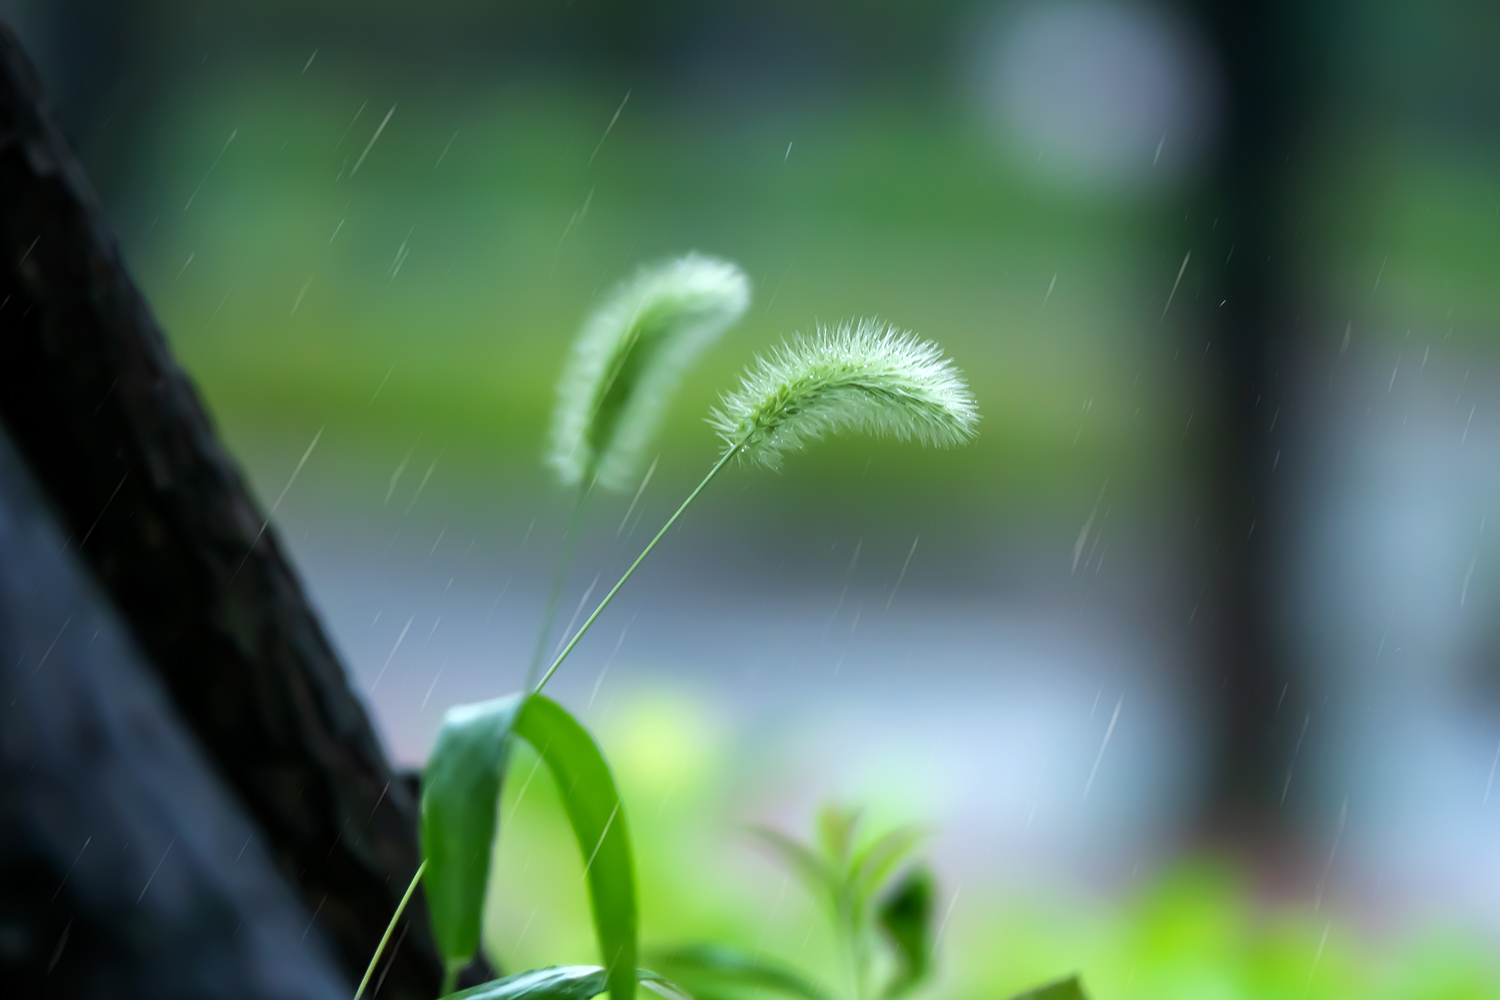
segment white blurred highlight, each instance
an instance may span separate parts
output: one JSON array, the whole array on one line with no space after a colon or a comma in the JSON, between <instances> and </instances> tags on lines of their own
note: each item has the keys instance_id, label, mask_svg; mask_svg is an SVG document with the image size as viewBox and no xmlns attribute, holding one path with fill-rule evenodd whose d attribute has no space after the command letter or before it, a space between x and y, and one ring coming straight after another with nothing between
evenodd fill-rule
<instances>
[{"instance_id":1,"label":"white blurred highlight","mask_svg":"<svg viewBox=\"0 0 1500 1000\"><path fill-rule=\"evenodd\" d=\"M1065 0L1059 3L1032 3L1002 9L983 22L970 44L971 83L978 108L1010 156L1040 179L1076 192L1136 196L1169 189L1191 175L1212 149L1220 121L1222 90L1217 60L1192 26L1163 8L1118 0Z\"/></svg>"}]
</instances>

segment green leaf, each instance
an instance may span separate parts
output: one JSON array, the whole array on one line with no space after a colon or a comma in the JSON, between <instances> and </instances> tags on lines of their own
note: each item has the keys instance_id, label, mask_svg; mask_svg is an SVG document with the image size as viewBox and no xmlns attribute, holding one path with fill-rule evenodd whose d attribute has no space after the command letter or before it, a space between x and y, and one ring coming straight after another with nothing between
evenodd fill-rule
<instances>
[{"instance_id":1,"label":"green leaf","mask_svg":"<svg viewBox=\"0 0 1500 1000\"><path fill-rule=\"evenodd\" d=\"M766 827L752 826L748 831L769 848L799 877L814 896L826 898L830 905L837 906L839 902L841 887L837 877L822 860L801 844L781 833Z\"/></svg>"},{"instance_id":2,"label":"green leaf","mask_svg":"<svg viewBox=\"0 0 1500 1000\"><path fill-rule=\"evenodd\" d=\"M606 972L599 966L575 965L539 968L509 976L449 995L445 1000L589 1000L607 990ZM649 970L636 969L636 977L643 983L668 996L681 997L680 991L669 981Z\"/></svg>"},{"instance_id":3,"label":"green leaf","mask_svg":"<svg viewBox=\"0 0 1500 1000\"><path fill-rule=\"evenodd\" d=\"M564 807L583 856L597 936L611 1000L633 1000L637 946L637 915L632 852L620 798L602 753L585 729L557 703L537 694L529 699L513 725L515 734L530 743L548 765L563 796Z\"/></svg>"},{"instance_id":4,"label":"green leaf","mask_svg":"<svg viewBox=\"0 0 1500 1000\"><path fill-rule=\"evenodd\" d=\"M684 945L655 953L652 964L659 964L675 980L688 986L699 1000L706 1000L705 994L713 993L712 986L715 980L756 990L769 989L803 1000L828 1000L827 995L793 969L731 947L709 944ZM701 981L706 988L700 991L697 987Z\"/></svg>"},{"instance_id":5,"label":"green leaf","mask_svg":"<svg viewBox=\"0 0 1500 1000\"><path fill-rule=\"evenodd\" d=\"M453 708L447 714L423 776L421 815L422 850L428 864L425 880L434 935L448 966L469 961L477 949L492 847L497 833L496 809L512 733L530 742L548 765L564 795L564 807L582 852L601 956L608 963L607 984L613 1000L633 1000L637 920L632 855L618 793L598 747L580 724L550 698L515 696Z\"/></svg>"},{"instance_id":6,"label":"green leaf","mask_svg":"<svg viewBox=\"0 0 1500 1000\"><path fill-rule=\"evenodd\" d=\"M1088 1000L1078 977L1073 976L1044 985L1014 996L1010 1000Z\"/></svg>"},{"instance_id":7,"label":"green leaf","mask_svg":"<svg viewBox=\"0 0 1500 1000\"><path fill-rule=\"evenodd\" d=\"M891 874L922 839L924 831L914 826L902 826L887 832L861 850L851 863L851 881L861 901L877 893Z\"/></svg>"},{"instance_id":8,"label":"green leaf","mask_svg":"<svg viewBox=\"0 0 1500 1000\"><path fill-rule=\"evenodd\" d=\"M493 840L496 834L496 810L507 757L507 742L521 704L520 695L455 707L448 711L423 774L421 786L420 831L422 852L427 862L425 887L433 933L441 953L450 966L470 960L477 949Z\"/></svg>"},{"instance_id":9,"label":"green leaf","mask_svg":"<svg viewBox=\"0 0 1500 1000\"><path fill-rule=\"evenodd\" d=\"M854 831L859 822L860 810L846 808L833 804L827 804L820 810L818 818L818 829L821 845L828 862L833 869L841 873L846 870L852 845Z\"/></svg>"},{"instance_id":10,"label":"green leaf","mask_svg":"<svg viewBox=\"0 0 1500 1000\"><path fill-rule=\"evenodd\" d=\"M894 998L908 993L929 974L931 966L932 945L930 936L934 885L931 875L923 869L914 869L906 875L879 907L878 922L897 954L897 968L885 992L885 997Z\"/></svg>"}]
</instances>

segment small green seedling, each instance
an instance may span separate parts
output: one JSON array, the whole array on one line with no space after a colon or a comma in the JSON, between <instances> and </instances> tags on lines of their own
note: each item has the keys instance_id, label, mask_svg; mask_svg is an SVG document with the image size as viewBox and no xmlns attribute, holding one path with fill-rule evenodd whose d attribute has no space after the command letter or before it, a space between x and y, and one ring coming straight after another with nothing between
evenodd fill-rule
<instances>
[{"instance_id":1,"label":"small green seedling","mask_svg":"<svg viewBox=\"0 0 1500 1000\"><path fill-rule=\"evenodd\" d=\"M835 433L854 431L948 447L972 439L978 420L977 406L958 372L936 346L871 320L788 342L747 371L740 389L724 397L709 419L725 443L721 456L533 684L540 657L535 657L525 689L512 696L449 709L423 775L420 811L423 863L412 883L424 878L433 933L446 966L442 994L452 993L459 971L477 953L490 860L497 835L496 811L512 739L531 743L567 793L564 806L582 855L602 966L532 970L464 993L475 1000L582 1000L607 990L612 1000L632 1000L637 983L671 994L661 977L639 969L633 855L620 796L598 745L568 712L540 692L636 569L709 482L733 459L778 468L783 455ZM594 481L612 488L629 486L659 425L669 396L697 354L745 311L749 284L733 265L693 255L664 267L641 272L593 316L575 344L561 381L548 461L583 497ZM884 926L900 948L917 949L911 915L926 904L911 894ZM901 975L920 978L926 967L913 949L904 956ZM555 582L541 641L545 640L559 585Z\"/></svg>"},{"instance_id":2,"label":"small green seedling","mask_svg":"<svg viewBox=\"0 0 1500 1000\"><path fill-rule=\"evenodd\" d=\"M935 962L933 920L936 884L927 866L907 861L924 834L913 826L897 827L858 846L859 812L828 805L820 812L816 844L803 844L773 829L755 826L750 832L772 851L825 909L846 962L848 990L843 996L852 1000L898 1000L917 990L930 976ZM767 957L720 944L697 944L661 949L654 957L658 966L699 1000L757 1000L766 990L796 1000L840 1000L819 987L816 978ZM1075 976L1027 991L1011 1000L1088 1000Z\"/></svg>"},{"instance_id":3,"label":"small green seedling","mask_svg":"<svg viewBox=\"0 0 1500 1000\"><path fill-rule=\"evenodd\" d=\"M751 832L785 864L823 908L831 922L847 964L847 1000L895 1000L912 992L929 976L933 965L932 913L936 886L926 867L906 863L923 834L915 827L898 827L862 844L857 840L859 813L831 806L820 812L817 844L808 846L769 828L755 827ZM761 956L720 945L689 945L661 951L660 967L691 991L697 1000L740 1000L767 989L801 1000L831 1000L811 977Z\"/></svg>"}]
</instances>

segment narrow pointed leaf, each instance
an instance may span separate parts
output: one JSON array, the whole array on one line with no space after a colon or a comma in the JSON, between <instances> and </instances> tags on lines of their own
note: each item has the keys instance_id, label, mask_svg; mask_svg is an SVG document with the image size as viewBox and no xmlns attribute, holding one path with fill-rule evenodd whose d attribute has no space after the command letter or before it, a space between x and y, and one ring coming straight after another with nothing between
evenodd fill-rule
<instances>
[{"instance_id":1,"label":"narrow pointed leaf","mask_svg":"<svg viewBox=\"0 0 1500 1000\"><path fill-rule=\"evenodd\" d=\"M815 896L823 898L833 905L837 905L840 893L840 886L835 875L829 868L826 863L801 844L789 837L769 828L754 826L749 828L749 832L769 848L802 880L809 891Z\"/></svg>"},{"instance_id":2,"label":"narrow pointed leaf","mask_svg":"<svg viewBox=\"0 0 1500 1000\"><path fill-rule=\"evenodd\" d=\"M866 899L878 892L884 883L921 840L925 833L920 828L913 826L904 826L888 831L857 853L851 865L851 879L861 899Z\"/></svg>"},{"instance_id":3,"label":"narrow pointed leaf","mask_svg":"<svg viewBox=\"0 0 1500 1000\"><path fill-rule=\"evenodd\" d=\"M846 870L855 830L860 818L859 811L830 804L820 810L818 818L818 830L820 842L826 859L832 869L841 873Z\"/></svg>"},{"instance_id":4,"label":"narrow pointed leaf","mask_svg":"<svg viewBox=\"0 0 1500 1000\"><path fill-rule=\"evenodd\" d=\"M607 989L605 970L599 966L575 965L539 968L509 976L449 995L445 1000L589 1000ZM663 986L672 992L678 992L671 983L650 970L638 969L636 974L639 981Z\"/></svg>"},{"instance_id":5,"label":"narrow pointed leaf","mask_svg":"<svg viewBox=\"0 0 1500 1000\"><path fill-rule=\"evenodd\" d=\"M1010 1000L1087 1000L1087 996L1083 991L1080 980L1075 976L1053 982L1014 996Z\"/></svg>"},{"instance_id":6,"label":"narrow pointed leaf","mask_svg":"<svg viewBox=\"0 0 1500 1000\"><path fill-rule=\"evenodd\" d=\"M444 958L451 963L470 959L477 949L493 840L496 834L496 810L507 757L507 742L522 699L517 695L481 703L457 706L448 711L422 776L420 822L421 848L427 863L424 884L434 937Z\"/></svg>"},{"instance_id":7,"label":"narrow pointed leaf","mask_svg":"<svg viewBox=\"0 0 1500 1000\"><path fill-rule=\"evenodd\" d=\"M723 945L698 944L682 946L657 953L652 963L664 969L674 980L689 988L697 1000L711 1000L721 992L717 987L725 985L756 991L769 989L800 1000L828 1000L828 995L795 970L759 956ZM729 995L739 995L731 990Z\"/></svg>"},{"instance_id":8,"label":"narrow pointed leaf","mask_svg":"<svg viewBox=\"0 0 1500 1000\"><path fill-rule=\"evenodd\" d=\"M879 925L896 953L897 968L885 992L886 998L896 998L908 993L930 973L932 948L931 927L934 889L932 877L923 869L914 869L905 876L890 895L881 903L877 916Z\"/></svg>"},{"instance_id":9,"label":"narrow pointed leaf","mask_svg":"<svg viewBox=\"0 0 1500 1000\"><path fill-rule=\"evenodd\" d=\"M537 694L528 700L514 723L514 732L534 747L553 774L583 858L595 926L611 1000L632 1000L636 990L637 910L634 884L633 855L619 795L601 751L584 728L561 705Z\"/></svg>"}]
</instances>

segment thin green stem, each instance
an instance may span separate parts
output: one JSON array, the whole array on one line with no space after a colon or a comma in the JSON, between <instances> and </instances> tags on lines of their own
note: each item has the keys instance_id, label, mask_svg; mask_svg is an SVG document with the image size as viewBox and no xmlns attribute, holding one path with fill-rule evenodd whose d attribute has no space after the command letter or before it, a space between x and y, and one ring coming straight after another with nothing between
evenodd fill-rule
<instances>
[{"instance_id":1,"label":"thin green stem","mask_svg":"<svg viewBox=\"0 0 1500 1000\"><path fill-rule=\"evenodd\" d=\"M536 686L533 693L539 693L551 677L640 564L673 525L689 505L740 449L744 443L743 439L725 453L667 521L596 608L558 655Z\"/></svg>"},{"instance_id":2,"label":"thin green stem","mask_svg":"<svg viewBox=\"0 0 1500 1000\"><path fill-rule=\"evenodd\" d=\"M849 896L850 889L847 883L834 894L832 921L836 939L840 940L847 958L851 988L851 1000L865 1000L865 980L860 943L860 930L857 924L853 901Z\"/></svg>"},{"instance_id":3,"label":"thin green stem","mask_svg":"<svg viewBox=\"0 0 1500 1000\"><path fill-rule=\"evenodd\" d=\"M416 888L427 866L425 858L417 870L399 903L379 943L363 977L354 995L354 1000L359 1000L370 980L373 973L397 923Z\"/></svg>"},{"instance_id":4,"label":"thin green stem","mask_svg":"<svg viewBox=\"0 0 1500 1000\"><path fill-rule=\"evenodd\" d=\"M851 960L853 968L855 1000L866 1000L869 983L869 952L866 937L861 928L850 926L849 933Z\"/></svg>"},{"instance_id":5,"label":"thin green stem","mask_svg":"<svg viewBox=\"0 0 1500 1000\"><path fill-rule=\"evenodd\" d=\"M531 689L540 670L545 649L575 551L584 502L592 488L592 480L588 486L579 489L563 540L563 546L558 558L545 611L529 666L524 689Z\"/></svg>"}]
</instances>

